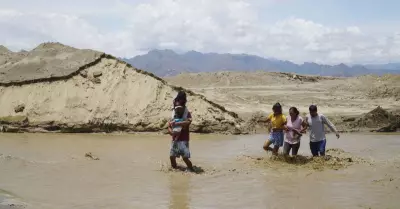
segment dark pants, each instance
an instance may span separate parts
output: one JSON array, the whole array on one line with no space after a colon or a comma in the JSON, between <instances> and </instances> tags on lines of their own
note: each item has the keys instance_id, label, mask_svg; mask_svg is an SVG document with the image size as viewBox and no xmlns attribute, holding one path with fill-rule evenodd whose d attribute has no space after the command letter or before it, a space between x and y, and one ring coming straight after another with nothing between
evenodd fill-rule
<instances>
[{"instance_id":1,"label":"dark pants","mask_svg":"<svg viewBox=\"0 0 400 209\"><path fill-rule=\"evenodd\" d=\"M289 155L290 151L291 150L292 150L292 154L293 156L297 155L298 151L300 147L300 142L296 144L291 144L287 142L284 142L283 152L285 155Z\"/></svg>"},{"instance_id":2,"label":"dark pants","mask_svg":"<svg viewBox=\"0 0 400 209\"><path fill-rule=\"evenodd\" d=\"M325 154L326 140L321 140L323 141L314 142L310 142L310 149L313 156L324 156Z\"/></svg>"}]
</instances>

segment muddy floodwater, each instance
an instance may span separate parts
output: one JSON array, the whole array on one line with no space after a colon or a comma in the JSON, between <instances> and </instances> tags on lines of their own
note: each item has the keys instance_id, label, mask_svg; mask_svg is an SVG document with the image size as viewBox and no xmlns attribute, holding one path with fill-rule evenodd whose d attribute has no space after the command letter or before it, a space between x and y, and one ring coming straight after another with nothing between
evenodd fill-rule
<instances>
[{"instance_id":1,"label":"muddy floodwater","mask_svg":"<svg viewBox=\"0 0 400 209\"><path fill-rule=\"evenodd\" d=\"M68 135L46 134L0 134L0 208L76 209L109 208L123 209L128 208L208 209L255 208L309 209L318 208L400 208L400 135L350 134L344 135L338 140L332 135L328 135L327 148L333 148L331 158L318 162L305 157L300 162L273 158L261 150L265 135L237 136L193 135L191 142L192 159L198 174L169 170L169 137L159 135L120 135L84 134ZM309 156L308 137L303 137L300 155Z\"/></svg>"}]
</instances>

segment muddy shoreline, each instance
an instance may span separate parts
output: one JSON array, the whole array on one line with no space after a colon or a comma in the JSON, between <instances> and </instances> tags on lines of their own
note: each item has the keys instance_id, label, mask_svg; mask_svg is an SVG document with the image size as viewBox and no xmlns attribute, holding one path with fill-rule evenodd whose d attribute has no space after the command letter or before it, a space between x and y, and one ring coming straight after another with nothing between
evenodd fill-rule
<instances>
[{"instance_id":1,"label":"muddy shoreline","mask_svg":"<svg viewBox=\"0 0 400 209\"><path fill-rule=\"evenodd\" d=\"M84 124L62 123L53 121L43 122L30 122L28 117L24 116L10 116L8 117L0 117L0 128L1 132L10 133L116 133L120 132L125 133L142 133L147 132L154 133L167 134L167 119L163 120L159 124L146 123L142 122L135 124L127 124L92 122ZM400 115L394 112L388 111L379 107L367 113L356 116L327 116L335 125L338 131L342 133L356 133L377 132L381 133L400 132ZM267 132L265 120L266 116L261 113L255 113L249 118L244 119L244 125L233 132L230 130L213 130L209 128L213 126L218 126L218 123L203 125L193 124L190 128L190 132L204 134L226 134L231 135L265 133ZM330 129L326 129L326 133L330 133Z\"/></svg>"},{"instance_id":2,"label":"muddy shoreline","mask_svg":"<svg viewBox=\"0 0 400 209\"><path fill-rule=\"evenodd\" d=\"M28 122L18 123L9 123L5 122L0 119L0 128L1 132L8 133L116 133L120 132L127 133L157 133L166 134L168 133L167 126L167 122L163 123L163 125L157 124L111 124L113 123L106 124L102 123L102 124L91 123L85 124L71 124L52 122L46 122L32 123ZM210 134L231 134L229 135L247 134L248 132L242 130L238 130L233 132L230 130L222 131L224 130L214 131L206 126L198 125L192 125L189 131L193 133Z\"/></svg>"}]
</instances>

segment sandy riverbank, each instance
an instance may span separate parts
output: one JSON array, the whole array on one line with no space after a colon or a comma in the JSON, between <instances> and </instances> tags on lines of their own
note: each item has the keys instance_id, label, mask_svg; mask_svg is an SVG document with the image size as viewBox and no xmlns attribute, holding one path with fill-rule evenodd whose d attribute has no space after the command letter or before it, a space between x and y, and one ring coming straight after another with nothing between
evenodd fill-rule
<instances>
[{"instance_id":1,"label":"sandy riverbank","mask_svg":"<svg viewBox=\"0 0 400 209\"><path fill-rule=\"evenodd\" d=\"M398 126L400 109L400 76L396 75L374 76L365 76L350 78L343 78L312 76L303 76L285 73L256 72L252 73L230 72L220 72L216 73L184 74L173 77L166 77L165 80L175 85L180 85L196 92L203 94L208 98L224 106L229 110L233 111L246 120L252 120L257 123L262 123L274 103L279 102L283 105L284 111L287 115L289 107L294 106L299 108L303 116L307 113L309 104L317 104L321 113L325 114L335 122L341 131L364 131L377 130L392 125Z\"/></svg>"}]
</instances>

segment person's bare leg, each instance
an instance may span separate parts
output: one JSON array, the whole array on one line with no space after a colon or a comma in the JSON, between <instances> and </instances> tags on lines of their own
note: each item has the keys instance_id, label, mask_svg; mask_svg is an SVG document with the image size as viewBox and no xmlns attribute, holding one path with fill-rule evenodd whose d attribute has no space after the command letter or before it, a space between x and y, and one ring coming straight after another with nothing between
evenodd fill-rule
<instances>
[{"instance_id":1,"label":"person's bare leg","mask_svg":"<svg viewBox=\"0 0 400 209\"><path fill-rule=\"evenodd\" d=\"M190 158L183 158L183 160L185 163L189 171L194 172L194 169L192 163L189 159Z\"/></svg>"},{"instance_id":2,"label":"person's bare leg","mask_svg":"<svg viewBox=\"0 0 400 209\"><path fill-rule=\"evenodd\" d=\"M275 145L272 152L273 152L274 155L278 155L279 148L280 147Z\"/></svg>"},{"instance_id":3,"label":"person's bare leg","mask_svg":"<svg viewBox=\"0 0 400 209\"><path fill-rule=\"evenodd\" d=\"M264 142L263 149L266 151L273 151L271 147L269 146L273 143L269 140L267 140Z\"/></svg>"},{"instance_id":4,"label":"person's bare leg","mask_svg":"<svg viewBox=\"0 0 400 209\"><path fill-rule=\"evenodd\" d=\"M293 145L292 148L292 156L297 156L299 148L300 148L300 142L298 142L298 143Z\"/></svg>"},{"instance_id":5,"label":"person's bare leg","mask_svg":"<svg viewBox=\"0 0 400 209\"><path fill-rule=\"evenodd\" d=\"M171 167L174 169L177 169L176 157L174 156L170 156Z\"/></svg>"}]
</instances>

